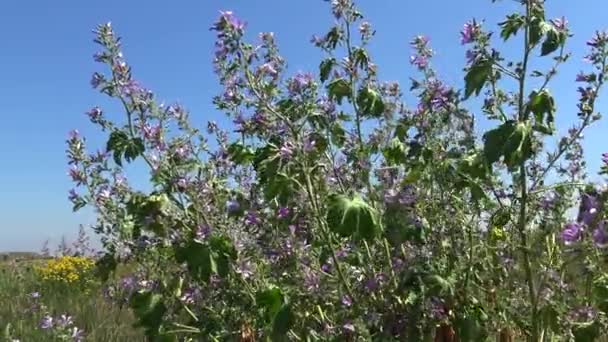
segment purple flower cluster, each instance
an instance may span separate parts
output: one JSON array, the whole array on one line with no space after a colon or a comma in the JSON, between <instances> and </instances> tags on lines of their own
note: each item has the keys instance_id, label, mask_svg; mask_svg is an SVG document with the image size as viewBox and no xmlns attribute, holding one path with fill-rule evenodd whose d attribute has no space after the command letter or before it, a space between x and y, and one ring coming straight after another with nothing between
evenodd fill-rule
<instances>
[{"instance_id":1,"label":"purple flower cluster","mask_svg":"<svg viewBox=\"0 0 608 342\"><path fill-rule=\"evenodd\" d=\"M465 24L462 31L460 32L461 38L461 44L464 45L469 44L474 42L479 35L481 31L481 25L474 20L473 20L466 23Z\"/></svg>"},{"instance_id":2,"label":"purple flower cluster","mask_svg":"<svg viewBox=\"0 0 608 342\"><path fill-rule=\"evenodd\" d=\"M74 342L80 342L84 340L84 331L76 326L74 324L72 317L67 314L63 314L55 318L47 314L41 319L40 326L41 329L49 331L54 335L62 338L62 340L68 339Z\"/></svg>"},{"instance_id":3,"label":"purple flower cluster","mask_svg":"<svg viewBox=\"0 0 608 342\"><path fill-rule=\"evenodd\" d=\"M420 70L424 70L428 67L429 59L434 55L433 50L429 46L429 39L424 36L417 36L409 43L415 51L415 54L410 57L410 63L416 67Z\"/></svg>"}]
</instances>

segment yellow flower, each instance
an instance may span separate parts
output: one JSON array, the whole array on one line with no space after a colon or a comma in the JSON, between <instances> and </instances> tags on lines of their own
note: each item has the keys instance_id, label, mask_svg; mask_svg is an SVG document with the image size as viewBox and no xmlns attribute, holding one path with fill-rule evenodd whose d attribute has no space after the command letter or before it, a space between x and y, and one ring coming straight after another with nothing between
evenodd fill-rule
<instances>
[{"instance_id":1,"label":"yellow flower","mask_svg":"<svg viewBox=\"0 0 608 342\"><path fill-rule=\"evenodd\" d=\"M36 270L42 280L70 284L80 282L85 283L90 280L88 278L95 264L93 260L85 257L69 256L65 256L49 260L43 267L38 267Z\"/></svg>"}]
</instances>

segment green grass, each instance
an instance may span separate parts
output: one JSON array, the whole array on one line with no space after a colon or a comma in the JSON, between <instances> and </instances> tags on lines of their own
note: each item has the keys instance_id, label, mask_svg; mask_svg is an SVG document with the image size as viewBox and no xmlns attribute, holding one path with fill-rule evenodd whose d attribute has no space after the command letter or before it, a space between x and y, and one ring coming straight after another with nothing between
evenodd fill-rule
<instances>
[{"instance_id":1,"label":"green grass","mask_svg":"<svg viewBox=\"0 0 608 342\"><path fill-rule=\"evenodd\" d=\"M18 339L22 342L39 341L52 341L47 332L39 328L40 320L46 312L54 316L67 313L73 317L75 325L85 330L85 341L116 342L124 341L135 342L145 340L141 331L133 327L133 319L127 307L122 308L117 304L111 303L104 298L101 285L97 284L92 285L87 291L71 288L53 286L39 279L34 271L34 266L41 263L40 259L27 259L3 261L0 258L0 341L4 342L3 330L10 324L13 338ZM30 293L39 292L41 296L38 301L46 306L46 310L28 310L32 305L32 299Z\"/></svg>"}]
</instances>

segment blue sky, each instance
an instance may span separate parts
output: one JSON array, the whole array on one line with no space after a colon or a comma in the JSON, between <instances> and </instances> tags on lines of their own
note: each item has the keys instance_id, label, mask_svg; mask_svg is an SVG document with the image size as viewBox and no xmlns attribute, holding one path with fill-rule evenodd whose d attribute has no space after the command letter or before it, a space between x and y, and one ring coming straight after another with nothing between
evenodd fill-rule
<instances>
[{"instance_id":1,"label":"blue sky","mask_svg":"<svg viewBox=\"0 0 608 342\"><path fill-rule=\"evenodd\" d=\"M321 33L332 23L327 4L320 0L209 0L153 1L131 0L82 1L4 0L0 3L0 177L0 250L38 250L46 238L57 242L61 235L74 236L80 223L92 222L91 213L73 214L66 197L71 184L66 174L65 141L69 129L78 128L89 140L90 144L101 146L103 139L88 122L83 112L96 104L108 111L119 108L89 87L90 74L100 68L91 58L97 48L92 42L91 30L99 23L110 21L124 40L124 52L138 79L166 102L178 101L186 106L197 121L215 120L221 123L227 120L212 107L210 99L219 90L212 71L213 35L208 29L221 9L229 9L248 21L248 32L274 31L291 71L307 70L316 71L320 53L308 43L312 33ZM488 24L499 22L516 2L505 0L492 5L490 0L434 0L416 1L394 0L360 0L360 5L378 33L371 49L383 79L406 82L413 74L408 62L408 42L413 35L424 33L430 37L437 54L434 62L443 79L456 86L462 86L463 49L459 44L458 32L468 18L487 19ZM566 15L575 34L568 47L574 52L573 59L562 71L551 88L559 101L558 123L562 133L576 118L576 91L572 81L580 67L585 48L584 43L596 28L603 29L608 2L604 0L548 0L550 17ZM607 148L602 135L608 127L604 121L587 132L586 147L591 167L597 170L600 154Z\"/></svg>"}]
</instances>

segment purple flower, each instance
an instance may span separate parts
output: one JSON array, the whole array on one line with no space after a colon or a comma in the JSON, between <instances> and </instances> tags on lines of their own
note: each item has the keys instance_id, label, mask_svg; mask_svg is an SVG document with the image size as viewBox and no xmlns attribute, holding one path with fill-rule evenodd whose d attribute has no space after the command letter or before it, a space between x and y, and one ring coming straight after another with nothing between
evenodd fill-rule
<instances>
[{"instance_id":1,"label":"purple flower","mask_svg":"<svg viewBox=\"0 0 608 342\"><path fill-rule=\"evenodd\" d=\"M347 323L342 326L345 331L349 333L354 333L355 331L355 326L353 324L349 323Z\"/></svg>"},{"instance_id":2,"label":"purple flower","mask_svg":"<svg viewBox=\"0 0 608 342\"><path fill-rule=\"evenodd\" d=\"M86 181L86 177L84 173L75 165L72 165L70 168L68 173L72 180L73 181L77 183L77 185L81 185L82 184Z\"/></svg>"},{"instance_id":3,"label":"purple flower","mask_svg":"<svg viewBox=\"0 0 608 342\"><path fill-rule=\"evenodd\" d=\"M606 221L601 221L595 229L592 234L593 240L596 246L599 247L606 247L608 244L608 235L605 228Z\"/></svg>"},{"instance_id":4,"label":"purple flower","mask_svg":"<svg viewBox=\"0 0 608 342\"><path fill-rule=\"evenodd\" d=\"M257 214L253 211L249 211L246 215L245 219L245 223L248 225L257 225L260 223L260 219L259 219Z\"/></svg>"},{"instance_id":5,"label":"purple flower","mask_svg":"<svg viewBox=\"0 0 608 342\"><path fill-rule=\"evenodd\" d=\"M234 214L240 211L240 204L238 201L234 200L228 200L226 203L226 209L229 214Z\"/></svg>"},{"instance_id":6,"label":"purple flower","mask_svg":"<svg viewBox=\"0 0 608 342\"><path fill-rule=\"evenodd\" d=\"M431 93L431 100L430 98L431 107L434 111L444 108L446 108L450 100L451 90L440 81L436 80L432 80L429 85L429 90Z\"/></svg>"},{"instance_id":7,"label":"purple flower","mask_svg":"<svg viewBox=\"0 0 608 342\"><path fill-rule=\"evenodd\" d=\"M68 200L72 202L76 201L79 197L79 196L74 188L69 191Z\"/></svg>"},{"instance_id":8,"label":"purple flower","mask_svg":"<svg viewBox=\"0 0 608 342\"><path fill-rule=\"evenodd\" d=\"M426 46L429 42L430 41L428 37L420 35L418 36L416 36L410 43L411 46L415 48L422 47L426 47Z\"/></svg>"},{"instance_id":9,"label":"purple flower","mask_svg":"<svg viewBox=\"0 0 608 342\"><path fill-rule=\"evenodd\" d=\"M91 79L90 83L93 88L96 89L103 83L105 82L105 80L104 76L96 72L97 73L94 73Z\"/></svg>"},{"instance_id":10,"label":"purple flower","mask_svg":"<svg viewBox=\"0 0 608 342\"><path fill-rule=\"evenodd\" d=\"M196 288L188 288L188 289L184 291L184 293L180 299L180 300L186 304L190 304L191 305L197 302L201 297L201 293L200 289Z\"/></svg>"},{"instance_id":11,"label":"purple flower","mask_svg":"<svg viewBox=\"0 0 608 342\"><path fill-rule=\"evenodd\" d=\"M206 240L210 234L211 232L211 227L207 225L203 224L204 225L199 225L196 232L196 239L201 240Z\"/></svg>"},{"instance_id":12,"label":"purple flower","mask_svg":"<svg viewBox=\"0 0 608 342\"><path fill-rule=\"evenodd\" d=\"M89 116L89 117L92 122L98 122L102 115L102 111L98 106L94 107L85 113Z\"/></svg>"},{"instance_id":13,"label":"purple flower","mask_svg":"<svg viewBox=\"0 0 608 342\"><path fill-rule=\"evenodd\" d=\"M342 304L347 307L350 307L352 304L352 300L349 295L344 295L341 300Z\"/></svg>"},{"instance_id":14,"label":"purple flower","mask_svg":"<svg viewBox=\"0 0 608 342\"><path fill-rule=\"evenodd\" d=\"M361 23L359 27L359 30L361 34L364 39L369 39L373 33L372 28L370 23L366 21L365 21Z\"/></svg>"},{"instance_id":15,"label":"purple flower","mask_svg":"<svg viewBox=\"0 0 608 342\"><path fill-rule=\"evenodd\" d=\"M278 218L283 219L288 218L290 214L290 209L286 207L280 207L278 210L277 214Z\"/></svg>"},{"instance_id":16,"label":"purple flower","mask_svg":"<svg viewBox=\"0 0 608 342\"><path fill-rule=\"evenodd\" d=\"M72 317L66 314L62 314L57 320L57 325L63 328L73 325L73 322Z\"/></svg>"},{"instance_id":17,"label":"purple flower","mask_svg":"<svg viewBox=\"0 0 608 342\"><path fill-rule=\"evenodd\" d=\"M556 29L560 31L567 31L568 20L564 17L559 18L553 19L552 18L551 22Z\"/></svg>"},{"instance_id":18,"label":"purple flower","mask_svg":"<svg viewBox=\"0 0 608 342\"><path fill-rule=\"evenodd\" d=\"M592 224L598 214L599 202L596 197L589 194L584 194L582 197L582 201L579 215L578 222L582 222L587 225Z\"/></svg>"},{"instance_id":19,"label":"purple flower","mask_svg":"<svg viewBox=\"0 0 608 342\"><path fill-rule=\"evenodd\" d=\"M211 30L218 32L217 36L220 40L230 36L230 34L236 34L239 38L243 33L246 23L237 18L232 11L220 11L220 17L212 27Z\"/></svg>"},{"instance_id":20,"label":"purple flower","mask_svg":"<svg viewBox=\"0 0 608 342\"><path fill-rule=\"evenodd\" d=\"M563 230L562 229L561 237L565 244L569 245L579 240L582 236L583 229L578 223L574 223L573 222L566 224Z\"/></svg>"},{"instance_id":21,"label":"purple flower","mask_svg":"<svg viewBox=\"0 0 608 342\"><path fill-rule=\"evenodd\" d=\"M72 330L71 335L72 341L76 342L80 342L84 340L84 331L81 329L77 327L73 327Z\"/></svg>"},{"instance_id":22,"label":"purple flower","mask_svg":"<svg viewBox=\"0 0 608 342\"><path fill-rule=\"evenodd\" d=\"M285 142L281 147L279 150L279 154L281 159L285 161L290 160L293 155L294 151L293 152L294 145L290 142Z\"/></svg>"},{"instance_id":23,"label":"purple flower","mask_svg":"<svg viewBox=\"0 0 608 342\"><path fill-rule=\"evenodd\" d=\"M424 56L419 55L415 55L410 57L410 63L420 69L425 69L428 65L428 58Z\"/></svg>"},{"instance_id":24,"label":"purple flower","mask_svg":"<svg viewBox=\"0 0 608 342\"><path fill-rule=\"evenodd\" d=\"M594 81L596 77L595 74L586 74L582 72L581 72L577 74L575 81L578 82L590 82Z\"/></svg>"},{"instance_id":25,"label":"purple flower","mask_svg":"<svg viewBox=\"0 0 608 342\"><path fill-rule=\"evenodd\" d=\"M443 300L440 299L436 297L432 297L429 302L428 304L429 310L429 314L433 319L438 320L443 320L447 318L447 313L448 315L447 309L443 301Z\"/></svg>"},{"instance_id":26,"label":"purple flower","mask_svg":"<svg viewBox=\"0 0 608 342\"><path fill-rule=\"evenodd\" d=\"M251 277L253 274L252 265L250 261L246 260L240 260L237 264L236 273L240 274L243 278L247 279Z\"/></svg>"},{"instance_id":27,"label":"purple flower","mask_svg":"<svg viewBox=\"0 0 608 342\"><path fill-rule=\"evenodd\" d=\"M41 329L50 329L54 326L53 321L53 317L47 314L42 319L40 326Z\"/></svg>"},{"instance_id":28,"label":"purple flower","mask_svg":"<svg viewBox=\"0 0 608 342\"><path fill-rule=\"evenodd\" d=\"M292 78L288 82L287 87L291 95L295 95L302 92L314 84L314 79L311 73L298 73Z\"/></svg>"},{"instance_id":29,"label":"purple flower","mask_svg":"<svg viewBox=\"0 0 608 342\"><path fill-rule=\"evenodd\" d=\"M542 209L547 211L553 209L557 201L557 194L554 192L550 192L550 193L543 197L540 204Z\"/></svg>"},{"instance_id":30,"label":"purple flower","mask_svg":"<svg viewBox=\"0 0 608 342\"><path fill-rule=\"evenodd\" d=\"M263 75L270 75L268 76L274 77L278 75L278 70L277 72L275 65L274 67L274 63L268 62L270 63L265 63L260 66L259 69L259 73Z\"/></svg>"},{"instance_id":31,"label":"purple flower","mask_svg":"<svg viewBox=\"0 0 608 342\"><path fill-rule=\"evenodd\" d=\"M128 292L130 292L134 290L136 285L135 278L132 276L125 276L127 277L123 277L120 284L122 290Z\"/></svg>"},{"instance_id":32,"label":"purple flower","mask_svg":"<svg viewBox=\"0 0 608 342\"><path fill-rule=\"evenodd\" d=\"M468 44L473 42L478 34L480 28L478 24L473 20L466 23L465 24L462 31L460 32L461 38L461 44L464 45Z\"/></svg>"},{"instance_id":33,"label":"purple flower","mask_svg":"<svg viewBox=\"0 0 608 342\"><path fill-rule=\"evenodd\" d=\"M71 130L68 134L70 140L79 140L80 138L80 134L78 130Z\"/></svg>"}]
</instances>

